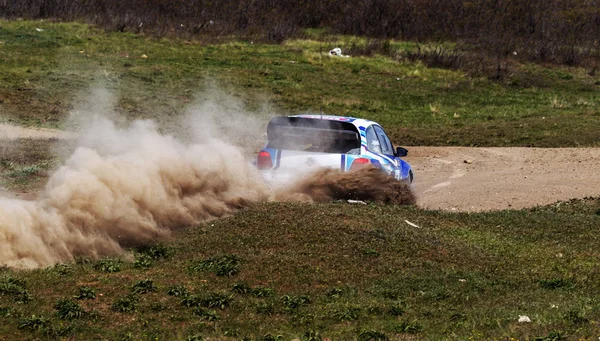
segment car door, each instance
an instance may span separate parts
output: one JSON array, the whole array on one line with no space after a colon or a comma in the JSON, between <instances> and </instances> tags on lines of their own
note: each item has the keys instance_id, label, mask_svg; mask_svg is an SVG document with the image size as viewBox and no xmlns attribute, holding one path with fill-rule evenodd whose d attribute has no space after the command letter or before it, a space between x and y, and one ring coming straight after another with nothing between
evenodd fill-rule
<instances>
[{"instance_id":1,"label":"car door","mask_svg":"<svg viewBox=\"0 0 600 341\"><path fill-rule=\"evenodd\" d=\"M397 177L398 175L397 168L398 170L398 164L395 157L393 155L393 149L389 140L377 134L377 128L382 131L382 129L376 125L372 125L366 129L367 149L368 151L376 156L377 161L373 162L375 166L383 169L388 174Z\"/></svg>"},{"instance_id":2,"label":"car door","mask_svg":"<svg viewBox=\"0 0 600 341\"><path fill-rule=\"evenodd\" d=\"M391 141L383 129L379 125L374 125L373 127L381 146L381 153L385 156L390 160L393 167L392 174L399 180L401 176L400 166L400 162L394 153L394 149Z\"/></svg>"}]
</instances>

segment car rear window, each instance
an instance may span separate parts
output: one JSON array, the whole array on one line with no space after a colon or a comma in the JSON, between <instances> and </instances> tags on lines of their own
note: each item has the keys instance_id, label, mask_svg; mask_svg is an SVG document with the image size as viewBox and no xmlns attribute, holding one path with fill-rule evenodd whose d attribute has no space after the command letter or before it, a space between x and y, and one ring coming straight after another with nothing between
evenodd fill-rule
<instances>
[{"instance_id":1,"label":"car rear window","mask_svg":"<svg viewBox=\"0 0 600 341\"><path fill-rule=\"evenodd\" d=\"M360 151L360 136L356 128L352 123L345 122L305 118L291 117L277 117L271 120L267 129L268 142L267 147L270 148L312 152L333 153L345 153L358 154Z\"/></svg>"}]
</instances>

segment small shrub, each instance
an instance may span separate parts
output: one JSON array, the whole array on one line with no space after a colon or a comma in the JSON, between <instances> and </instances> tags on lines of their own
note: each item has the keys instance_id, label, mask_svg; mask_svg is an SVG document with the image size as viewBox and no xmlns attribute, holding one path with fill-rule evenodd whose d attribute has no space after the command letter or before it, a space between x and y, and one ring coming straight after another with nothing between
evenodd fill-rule
<instances>
[{"instance_id":1,"label":"small shrub","mask_svg":"<svg viewBox=\"0 0 600 341\"><path fill-rule=\"evenodd\" d=\"M366 330L361 332L358 336L358 341L386 341L390 339L382 332L371 330Z\"/></svg>"},{"instance_id":2,"label":"small shrub","mask_svg":"<svg viewBox=\"0 0 600 341\"><path fill-rule=\"evenodd\" d=\"M86 311L76 302L66 298L60 298L54 306L54 309L57 310L57 316L61 319L66 320L70 320L82 318L86 315Z\"/></svg>"},{"instance_id":3,"label":"small shrub","mask_svg":"<svg viewBox=\"0 0 600 341\"><path fill-rule=\"evenodd\" d=\"M348 305L336 308L331 312L331 316L335 319L341 322L352 321L357 320L361 315L362 311L360 307L356 306Z\"/></svg>"},{"instance_id":4,"label":"small shrub","mask_svg":"<svg viewBox=\"0 0 600 341\"><path fill-rule=\"evenodd\" d=\"M15 162L11 161L7 159L0 159L0 167L1 167L8 170L13 169L14 169L16 165Z\"/></svg>"},{"instance_id":5,"label":"small shrub","mask_svg":"<svg viewBox=\"0 0 600 341\"><path fill-rule=\"evenodd\" d=\"M8 277L0 280L0 295L10 296L15 302L20 303L25 303L31 301L32 297L29 293L26 288L26 281L22 280L11 277Z\"/></svg>"},{"instance_id":6,"label":"small shrub","mask_svg":"<svg viewBox=\"0 0 600 341\"><path fill-rule=\"evenodd\" d=\"M241 294L248 294L253 292L251 291L253 291L251 287L245 283L236 283L232 286L231 291L233 292Z\"/></svg>"},{"instance_id":7,"label":"small shrub","mask_svg":"<svg viewBox=\"0 0 600 341\"><path fill-rule=\"evenodd\" d=\"M553 279L543 279L538 281L539 285L543 288L552 290L556 289L561 288L571 287L571 281L560 278L555 278Z\"/></svg>"},{"instance_id":8,"label":"small shrub","mask_svg":"<svg viewBox=\"0 0 600 341\"><path fill-rule=\"evenodd\" d=\"M190 266L190 270L194 272L211 272L218 276L234 276L240 272L239 266L242 260L235 255L223 255L225 256L215 257L209 258L195 263Z\"/></svg>"},{"instance_id":9,"label":"small shrub","mask_svg":"<svg viewBox=\"0 0 600 341\"><path fill-rule=\"evenodd\" d=\"M36 165L32 165L28 166L24 166L13 170L7 174L7 177L13 178L31 176L31 175L35 175L40 172L40 167Z\"/></svg>"},{"instance_id":10,"label":"small shrub","mask_svg":"<svg viewBox=\"0 0 600 341\"><path fill-rule=\"evenodd\" d=\"M167 291L167 295L177 297L186 297L190 295L190 293L188 289L185 286L181 285L177 285L179 286L174 286L168 289Z\"/></svg>"},{"instance_id":11,"label":"small shrub","mask_svg":"<svg viewBox=\"0 0 600 341\"><path fill-rule=\"evenodd\" d=\"M341 297L344 293L344 290L341 288L331 288L326 294L327 297L334 298L336 299Z\"/></svg>"},{"instance_id":12,"label":"small shrub","mask_svg":"<svg viewBox=\"0 0 600 341\"><path fill-rule=\"evenodd\" d=\"M398 325L394 327L394 331L398 333L409 333L413 334L421 332L423 330L422 326L415 321L407 322L409 321L404 321Z\"/></svg>"},{"instance_id":13,"label":"small shrub","mask_svg":"<svg viewBox=\"0 0 600 341\"><path fill-rule=\"evenodd\" d=\"M398 300L402 298L402 294L398 291L394 290L383 290L381 293L382 296L387 299L394 300Z\"/></svg>"},{"instance_id":14,"label":"small shrub","mask_svg":"<svg viewBox=\"0 0 600 341\"><path fill-rule=\"evenodd\" d=\"M71 267L67 264L58 264L51 268L50 268L52 272L53 272L61 276L65 276L70 275L73 271Z\"/></svg>"},{"instance_id":15,"label":"small shrub","mask_svg":"<svg viewBox=\"0 0 600 341\"><path fill-rule=\"evenodd\" d=\"M292 319L292 324L296 326L300 326L311 327L315 325L317 318L318 317L314 314L309 312L305 312L299 311L293 315L291 319Z\"/></svg>"},{"instance_id":16,"label":"small shrub","mask_svg":"<svg viewBox=\"0 0 600 341\"><path fill-rule=\"evenodd\" d=\"M417 51L403 51L399 56L412 62L420 61L429 67L436 68L441 68L460 69L466 62L465 57L462 52L442 44L439 44L435 46L422 48L419 44L417 47Z\"/></svg>"},{"instance_id":17,"label":"small shrub","mask_svg":"<svg viewBox=\"0 0 600 341\"><path fill-rule=\"evenodd\" d=\"M51 339L58 339L72 334L74 329L72 325L62 325L56 326L51 323L50 319L45 317L32 315L31 317L20 320L18 327L20 329L39 332Z\"/></svg>"},{"instance_id":18,"label":"small shrub","mask_svg":"<svg viewBox=\"0 0 600 341\"><path fill-rule=\"evenodd\" d=\"M302 334L301 340L306 341L322 341L323 339L319 331L311 329Z\"/></svg>"},{"instance_id":19,"label":"small shrub","mask_svg":"<svg viewBox=\"0 0 600 341\"><path fill-rule=\"evenodd\" d=\"M147 255L143 254L142 254L137 257L133 263L134 268L139 269L147 269L153 266L153 262L151 257Z\"/></svg>"},{"instance_id":20,"label":"small shrub","mask_svg":"<svg viewBox=\"0 0 600 341\"><path fill-rule=\"evenodd\" d=\"M538 341L559 341L566 340L567 338L565 334L559 331L553 330L546 336L542 337L538 337L533 340Z\"/></svg>"},{"instance_id":21,"label":"small shrub","mask_svg":"<svg viewBox=\"0 0 600 341\"><path fill-rule=\"evenodd\" d=\"M193 313L201 319L207 321L216 321L220 319L220 316L213 310L209 310L199 307L195 307L193 311Z\"/></svg>"},{"instance_id":22,"label":"small shrub","mask_svg":"<svg viewBox=\"0 0 600 341\"><path fill-rule=\"evenodd\" d=\"M154 285L153 281L149 279L144 279L146 280L140 280L133 284L132 287L132 293L135 294L144 294L150 292L156 292L158 288Z\"/></svg>"},{"instance_id":23,"label":"small shrub","mask_svg":"<svg viewBox=\"0 0 600 341\"><path fill-rule=\"evenodd\" d=\"M456 313L450 316L450 321L455 322L459 322L466 321L467 319L467 315L459 313Z\"/></svg>"},{"instance_id":24,"label":"small shrub","mask_svg":"<svg viewBox=\"0 0 600 341\"><path fill-rule=\"evenodd\" d=\"M27 330L36 331L42 330L49 327L50 325L50 319L45 317L41 316L32 315L31 317L20 320L18 327L18 329L23 329Z\"/></svg>"},{"instance_id":25,"label":"small shrub","mask_svg":"<svg viewBox=\"0 0 600 341\"><path fill-rule=\"evenodd\" d=\"M266 334L257 338L257 341L273 341L282 340L284 336L280 335L275 335L275 336L269 333Z\"/></svg>"},{"instance_id":26,"label":"small shrub","mask_svg":"<svg viewBox=\"0 0 600 341\"><path fill-rule=\"evenodd\" d=\"M80 300L95 299L96 299L96 294L95 289L85 286L83 286L79 288L79 295L78 295L74 297Z\"/></svg>"},{"instance_id":27,"label":"small shrub","mask_svg":"<svg viewBox=\"0 0 600 341\"><path fill-rule=\"evenodd\" d=\"M589 319L582 314L579 310L574 309L569 311L564 315L564 319L569 322L569 323L578 325L581 324L588 323Z\"/></svg>"},{"instance_id":28,"label":"small shrub","mask_svg":"<svg viewBox=\"0 0 600 341\"><path fill-rule=\"evenodd\" d=\"M189 308L197 307L201 305L202 301L200 298L194 295L186 295L179 303Z\"/></svg>"},{"instance_id":29,"label":"small shrub","mask_svg":"<svg viewBox=\"0 0 600 341\"><path fill-rule=\"evenodd\" d=\"M138 299L137 297L131 294L116 300L111 307L112 310L118 312L124 313L131 312L135 311L137 309Z\"/></svg>"},{"instance_id":30,"label":"small shrub","mask_svg":"<svg viewBox=\"0 0 600 341\"><path fill-rule=\"evenodd\" d=\"M154 245L150 246L138 247L137 252L144 256L148 257L149 259L156 260L167 259L174 253L173 248L167 246L161 245Z\"/></svg>"},{"instance_id":31,"label":"small shrub","mask_svg":"<svg viewBox=\"0 0 600 341\"><path fill-rule=\"evenodd\" d=\"M233 295L231 295L220 293L211 293L202 300L202 305L209 308L214 308L223 309L231 305L231 303L233 300Z\"/></svg>"},{"instance_id":32,"label":"small shrub","mask_svg":"<svg viewBox=\"0 0 600 341\"><path fill-rule=\"evenodd\" d=\"M130 332L123 333L118 340L121 341L134 341L135 339L135 338L132 332L128 331Z\"/></svg>"},{"instance_id":33,"label":"small shrub","mask_svg":"<svg viewBox=\"0 0 600 341\"><path fill-rule=\"evenodd\" d=\"M17 278L9 277L5 277L7 278L3 278L0 282L0 292L4 293L5 292L10 292L14 286L22 289L26 289L26 281Z\"/></svg>"},{"instance_id":34,"label":"small shrub","mask_svg":"<svg viewBox=\"0 0 600 341\"><path fill-rule=\"evenodd\" d=\"M297 309L302 306L310 303L310 299L309 297L304 295L298 296L291 296L287 295L283 297L283 303L286 310L293 310Z\"/></svg>"},{"instance_id":35,"label":"small shrub","mask_svg":"<svg viewBox=\"0 0 600 341\"><path fill-rule=\"evenodd\" d=\"M356 56L372 56L376 54L391 56L393 53L389 39L368 39L364 45L360 44L352 43L347 52L349 55Z\"/></svg>"},{"instance_id":36,"label":"small shrub","mask_svg":"<svg viewBox=\"0 0 600 341\"><path fill-rule=\"evenodd\" d=\"M108 259L103 259L98 261L94 266L94 270L95 269L102 272L112 273L121 271L122 262L120 260L114 259L110 259L106 258Z\"/></svg>"},{"instance_id":37,"label":"small shrub","mask_svg":"<svg viewBox=\"0 0 600 341\"><path fill-rule=\"evenodd\" d=\"M404 314L405 310L404 306L402 304L398 303L397 303L393 305L388 309L388 313L393 316L400 316Z\"/></svg>"},{"instance_id":38,"label":"small shrub","mask_svg":"<svg viewBox=\"0 0 600 341\"><path fill-rule=\"evenodd\" d=\"M239 330L235 329L226 329L223 331L223 335L225 336L232 337L238 337L239 335Z\"/></svg>"},{"instance_id":39,"label":"small shrub","mask_svg":"<svg viewBox=\"0 0 600 341\"><path fill-rule=\"evenodd\" d=\"M60 324L62 325L56 326L51 324L49 327L44 330L45 334L54 338L64 337L73 334L74 326L69 324L67 325Z\"/></svg>"},{"instance_id":40,"label":"small shrub","mask_svg":"<svg viewBox=\"0 0 600 341\"><path fill-rule=\"evenodd\" d=\"M264 287L258 287L252 289L252 295L258 298L262 298L271 297L274 295L274 290L270 288Z\"/></svg>"},{"instance_id":41,"label":"small shrub","mask_svg":"<svg viewBox=\"0 0 600 341\"><path fill-rule=\"evenodd\" d=\"M166 310L168 307L164 304L160 302L155 302L151 304L150 303L149 309L154 312L158 312Z\"/></svg>"},{"instance_id":42,"label":"small shrub","mask_svg":"<svg viewBox=\"0 0 600 341\"><path fill-rule=\"evenodd\" d=\"M256 313L266 315L271 315L275 313L275 304L272 302L259 302L256 307Z\"/></svg>"},{"instance_id":43,"label":"small shrub","mask_svg":"<svg viewBox=\"0 0 600 341\"><path fill-rule=\"evenodd\" d=\"M0 317L3 318L9 317L12 316L12 309L8 307L0 307Z\"/></svg>"},{"instance_id":44,"label":"small shrub","mask_svg":"<svg viewBox=\"0 0 600 341\"><path fill-rule=\"evenodd\" d=\"M374 249L364 249L366 250L362 250L362 254L366 256L373 257L378 257L380 255L378 251Z\"/></svg>"},{"instance_id":45,"label":"small shrub","mask_svg":"<svg viewBox=\"0 0 600 341\"><path fill-rule=\"evenodd\" d=\"M371 315L384 315L386 311L386 310L383 306L379 305L371 305L366 308L366 312Z\"/></svg>"},{"instance_id":46,"label":"small shrub","mask_svg":"<svg viewBox=\"0 0 600 341\"><path fill-rule=\"evenodd\" d=\"M196 334L194 335L190 335L184 340L189 341L202 341L205 339L200 335Z\"/></svg>"},{"instance_id":47,"label":"small shrub","mask_svg":"<svg viewBox=\"0 0 600 341\"><path fill-rule=\"evenodd\" d=\"M90 258L79 256L75 258L75 263L80 265L89 264L93 263L93 262Z\"/></svg>"}]
</instances>

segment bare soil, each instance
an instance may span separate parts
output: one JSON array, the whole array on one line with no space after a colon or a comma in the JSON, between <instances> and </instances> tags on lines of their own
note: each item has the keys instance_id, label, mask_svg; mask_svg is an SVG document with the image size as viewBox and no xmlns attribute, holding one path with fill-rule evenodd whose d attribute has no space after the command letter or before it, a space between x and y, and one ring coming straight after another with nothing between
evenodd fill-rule
<instances>
[{"instance_id":1,"label":"bare soil","mask_svg":"<svg viewBox=\"0 0 600 341\"><path fill-rule=\"evenodd\" d=\"M460 211L481 211L524 208L550 204L559 201L592 196L596 197L600 196L600 148L481 148L459 147L410 147L407 160L412 165L415 175L414 187L418 205L425 208Z\"/></svg>"},{"instance_id":2,"label":"bare soil","mask_svg":"<svg viewBox=\"0 0 600 341\"><path fill-rule=\"evenodd\" d=\"M73 135L69 133L63 131L45 128L35 128L23 127L0 123L0 140L13 139L17 139L21 138L26 139L63 139L72 137Z\"/></svg>"},{"instance_id":3,"label":"bare soil","mask_svg":"<svg viewBox=\"0 0 600 341\"><path fill-rule=\"evenodd\" d=\"M412 165L415 176L413 188L417 197L417 204L423 208L470 212L509 209L518 209L550 204L559 201L577 198L600 196L600 148L526 148L512 147L504 148L442 147L410 147L407 161ZM0 140L21 138L38 139L71 138L72 134L56 130L36 128L27 128L0 124Z\"/></svg>"}]
</instances>

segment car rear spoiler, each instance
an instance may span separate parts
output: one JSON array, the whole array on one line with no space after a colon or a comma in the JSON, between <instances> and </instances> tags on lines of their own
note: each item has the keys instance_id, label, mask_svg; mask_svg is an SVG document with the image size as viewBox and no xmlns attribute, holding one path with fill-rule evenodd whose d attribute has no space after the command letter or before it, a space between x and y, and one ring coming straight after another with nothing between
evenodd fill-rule
<instances>
[{"instance_id":1,"label":"car rear spoiler","mask_svg":"<svg viewBox=\"0 0 600 341\"><path fill-rule=\"evenodd\" d=\"M341 121L322 119L318 119L299 117L276 117L270 120L267 129L267 138L271 141L276 140L282 136L288 136L301 135L305 137L310 135L319 138L350 140L356 140L360 141L360 135L356 127L352 123Z\"/></svg>"}]
</instances>

